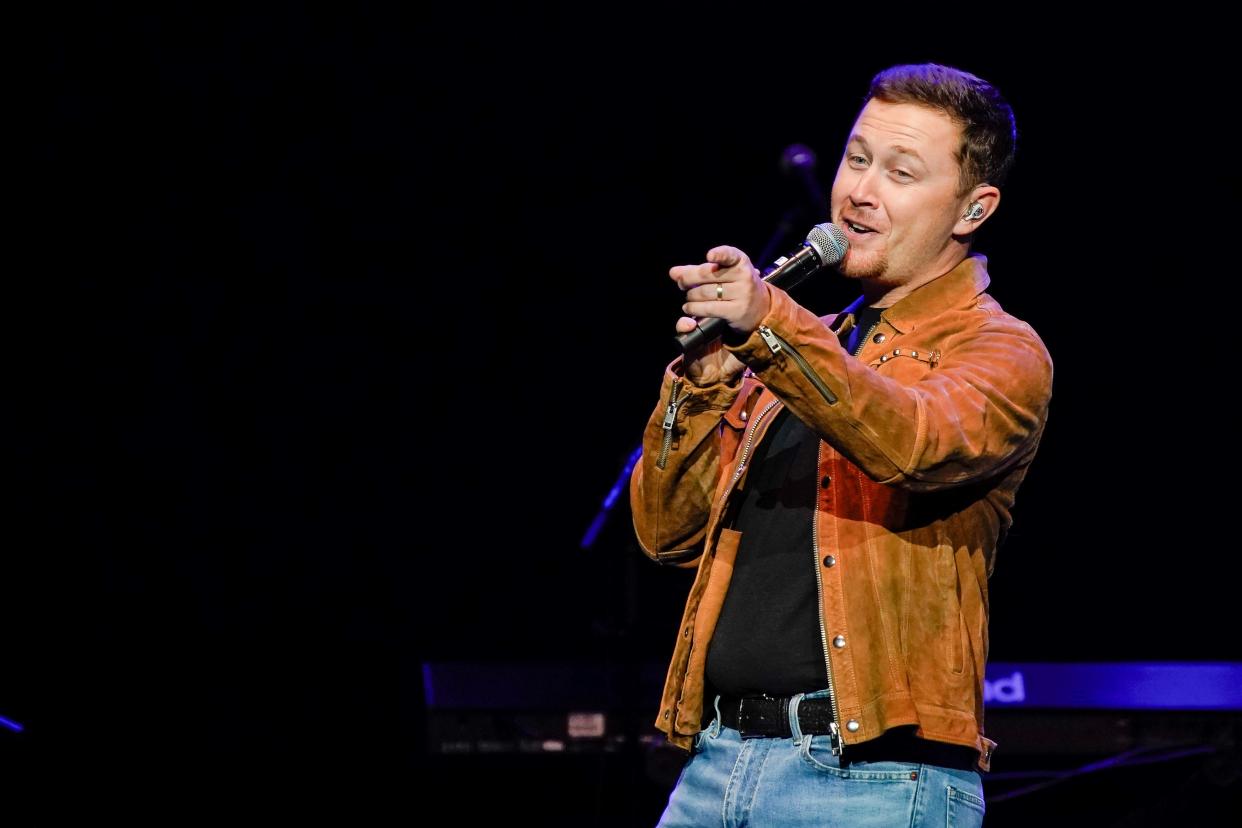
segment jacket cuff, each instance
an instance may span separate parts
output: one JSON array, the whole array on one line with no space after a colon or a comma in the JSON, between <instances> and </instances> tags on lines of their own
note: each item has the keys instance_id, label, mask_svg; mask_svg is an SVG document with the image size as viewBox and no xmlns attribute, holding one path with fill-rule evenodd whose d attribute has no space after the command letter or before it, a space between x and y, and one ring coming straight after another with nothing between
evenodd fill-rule
<instances>
[{"instance_id":1,"label":"jacket cuff","mask_svg":"<svg viewBox=\"0 0 1242 828\"><path fill-rule=\"evenodd\" d=\"M792 340L791 332L798 327L796 312L801 310L816 319L816 323L820 324L817 317L796 304L785 291L764 283L769 293L769 310L753 331L746 338L722 339L725 349L742 361L753 371L757 373L768 367L772 362L774 354L759 333L759 328L765 327L773 330L788 341Z\"/></svg>"}]
</instances>

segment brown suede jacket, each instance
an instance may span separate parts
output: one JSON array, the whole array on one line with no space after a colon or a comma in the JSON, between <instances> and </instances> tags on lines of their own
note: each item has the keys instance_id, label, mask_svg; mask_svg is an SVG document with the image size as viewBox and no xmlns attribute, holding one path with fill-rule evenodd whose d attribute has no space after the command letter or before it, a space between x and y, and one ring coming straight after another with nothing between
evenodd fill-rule
<instances>
[{"instance_id":1,"label":"brown suede jacket","mask_svg":"<svg viewBox=\"0 0 1242 828\"><path fill-rule=\"evenodd\" d=\"M826 674L839 732L832 738L837 749L878 737L892 726L917 725L916 736L978 749L980 769L988 770L995 743L983 735L983 679L988 647L988 580L998 545L1011 523L1010 509L1043 433L1051 394L1052 363L1041 340L1029 325L1007 314L985 291L989 281L984 256L974 255L886 309L855 359L841 346L854 323L850 312L819 318L770 285L771 309L746 342L728 348L749 367L737 382L699 388L682 376L680 358L666 371L661 398L645 430L643 456L631 479L631 502L637 536L645 553L657 563L698 567L680 625L656 723L672 743L687 749L701 726L706 655L732 574L740 534L729 527L736 496L745 484L748 458L783 404L820 435L818 500L812 536Z\"/></svg>"}]
</instances>

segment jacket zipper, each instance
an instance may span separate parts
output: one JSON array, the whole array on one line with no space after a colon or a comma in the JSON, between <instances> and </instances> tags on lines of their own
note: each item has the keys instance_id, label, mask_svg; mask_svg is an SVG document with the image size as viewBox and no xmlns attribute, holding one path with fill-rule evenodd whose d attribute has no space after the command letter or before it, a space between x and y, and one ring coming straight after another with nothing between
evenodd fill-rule
<instances>
[{"instance_id":1,"label":"jacket zipper","mask_svg":"<svg viewBox=\"0 0 1242 828\"><path fill-rule=\"evenodd\" d=\"M780 401L775 399L770 402L752 419L751 426L748 436L733 476L719 500L722 504L726 501L736 483L744 471L749 453L753 445L755 435L761 422L771 409Z\"/></svg>"},{"instance_id":2,"label":"jacket zipper","mask_svg":"<svg viewBox=\"0 0 1242 828\"><path fill-rule=\"evenodd\" d=\"M674 424L679 407L690 395L688 389L685 395L678 397L684 381L676 378L672 383L671 392L662 425L663 433L661 448L656 463L656 468L665 469L674 434Z\"/></svg>"},{"instance_id":3,"label":"jacket zipper","mask_svg":"<svg viewBox=\"0 0 1242 828\"><path fill-rule=\"evenodd\" d=\"M834 720L829 724L831 753L838 757L843 752L839 728L840 714L833 679L833 674L829 652L825 616L823 606L823 588L818 539L818 508L815 508L812 517L812 541L818 601L817 606L822 647L827 675L829 699ZM817 447L817 470L822 457L822 440Z\"/></svg>"},{"instance_id":4,"label":"jacket zipper","mask_svg":"<svg viewBox=\"0 0 1242 828\"><path fill-rule=\"evenodd\" d=\"M820 393L829 405L834 405L838 402L838 398L815 372L804 358L781 337L766 326L760 326L758 332L774 354L784 351L793 359L803 374Z\"/></svg>"}]
</instances>

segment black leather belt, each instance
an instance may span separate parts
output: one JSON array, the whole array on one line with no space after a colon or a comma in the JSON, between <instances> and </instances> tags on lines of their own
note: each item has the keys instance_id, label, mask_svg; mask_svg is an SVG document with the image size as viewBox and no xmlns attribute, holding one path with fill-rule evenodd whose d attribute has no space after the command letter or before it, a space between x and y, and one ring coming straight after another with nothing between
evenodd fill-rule
<instances>
[{"instance_id":1,"label":"black leather belt","mask_svg":"<svg viewBox=\"0 0 1242 828\"><path fill-rule=\"evenodd\" d=\"M792 736L788 714L790 697L734 697L722 696L719 701L721 721L724 726L738 730L743 737L769 737L788 738ZM804 699L799 703L798 714L799 727L803 733L818 734L829 733L833 719L830 699Z\"/></svg>"}]
</instances>

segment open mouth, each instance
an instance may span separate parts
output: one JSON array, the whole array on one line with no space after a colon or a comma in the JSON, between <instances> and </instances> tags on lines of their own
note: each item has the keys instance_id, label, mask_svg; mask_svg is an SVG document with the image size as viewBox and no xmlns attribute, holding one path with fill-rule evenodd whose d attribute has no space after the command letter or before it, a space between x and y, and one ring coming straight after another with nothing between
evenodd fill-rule
<instances>
[{"instance_id":1,"label":"open mouth","mask_svg":"<svg viewBox=\"0 0 1242 828\"><path fill-rule=\"evenodd\" d=\"M842 226L848 231L856 235L863 235L876 232L873 228L855 221L849 220L843 217L841 221Z\"/></svg>"}]
</instances>

